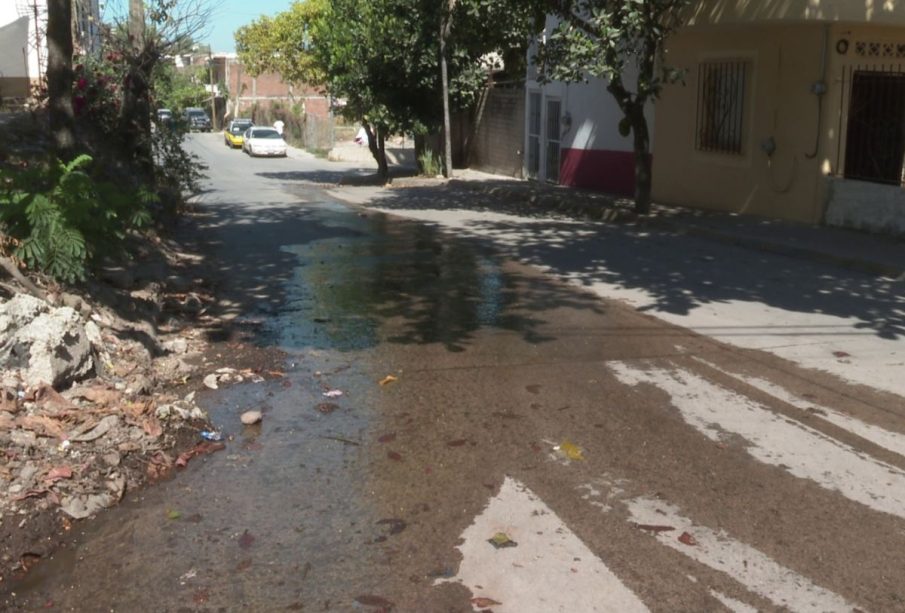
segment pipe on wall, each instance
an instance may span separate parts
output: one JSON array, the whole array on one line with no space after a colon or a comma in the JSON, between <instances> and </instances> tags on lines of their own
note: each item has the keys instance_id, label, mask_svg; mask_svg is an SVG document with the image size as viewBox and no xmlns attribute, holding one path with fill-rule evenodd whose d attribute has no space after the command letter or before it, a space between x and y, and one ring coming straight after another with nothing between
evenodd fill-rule
<instances>
[{"instance_id":1,"label":"pipe on wall","mask_svg":"<svg viewBox=\"0 0 905 613\"><path fill-rule=\"evenodd\" d=\"M813 152L804 154L807 159L813 159L817 157L819 151L821 132L822 119L823 99L827 89L826 81L827 65L827 46L829 42L830 28L830 24L825 24L823 30L823 36L820 66L820 79L811 85L811 91L817 98L817 113L816 134Z\"/></svg>"}]
</instances>

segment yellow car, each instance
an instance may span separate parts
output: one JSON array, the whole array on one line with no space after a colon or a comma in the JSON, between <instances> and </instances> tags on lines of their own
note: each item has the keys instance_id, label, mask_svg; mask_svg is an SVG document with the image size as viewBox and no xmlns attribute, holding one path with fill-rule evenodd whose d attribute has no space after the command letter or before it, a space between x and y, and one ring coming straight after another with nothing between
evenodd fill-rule
<instances>
[{"instance_id":1,"label":"yellow car","mask_svg":"<svg viewBox=\"0 0 905 613\"><path fill-rule=\"evenodd\" d=\"M254 125L252 121L248 119L235 119L229 123L228 127L224 131L224 136L225 144L231 148L241 148L244 141L244 134L246 130Z\"/></svg>"}]
</instances>

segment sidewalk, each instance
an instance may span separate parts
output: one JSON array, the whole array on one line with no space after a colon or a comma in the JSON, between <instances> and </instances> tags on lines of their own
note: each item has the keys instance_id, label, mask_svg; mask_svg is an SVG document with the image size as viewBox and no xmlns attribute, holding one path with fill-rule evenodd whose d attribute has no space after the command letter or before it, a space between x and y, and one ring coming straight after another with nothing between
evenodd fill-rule
<instances>
[{"instance_id":1,"label":"sidewalk","mask_svg":"<svg viewBox=\"0 0 905 613\"><path fill-rule=\"evenodd\" d=\"M652 217L636 221L642 224L752 249L821 262L877 276L905 279L905 240L857 231L735 214L660 205L654 205ZM451 184L509 201L521 201L525 209L542 210L580 218L615 221L634 219L631 199L557 186L541 184L469 170L460 170Z\"/></svg>"},{"instance_id":2,"label":"sidewalk","mask_svg":"<svg viewBox=\"0 0 905 613\"><path fill-rule=\"evenodd\" d=\"M851 231L657 205L652 216L638 218L629 199L460 170L454 180L448 181L418 177L397 178L390 187L339 185L327 192L333 197L374 210L431 224L454 234L487 242L500 254L604 298L621 301L649 315L740 348L764 351L808 369L831 373L842 380L905 397L905 285L905 241Z\"/></svg>"},{"instance_id":3,"label":"sidewalk","mask_svg":"<svg viewBox=\"0 0 905 613\"><path fill-rule=\"evenodd\" d=\"M479 194L490 200L484 209L536 218L549 216L619 223L628 221L643 226L689 235L739 247L822 263L874 276L905 280L905 240L893 237L852 230L763 218L753 216L655 204L652 216L639 219L633 212L633 202L629 198L524 180L467 169L457 169L454 178L447 182L432 178L403 176L394 180L393 189L445 187ZM359 153L361 159L330 160L335 164L350 171L366 172L377 167L369 153L364 148ZM290 157L298 159L314 159L310 153L290 146ZM373 193L363 198L362 203L378 192Z\"/></svg>"}]
</instances>

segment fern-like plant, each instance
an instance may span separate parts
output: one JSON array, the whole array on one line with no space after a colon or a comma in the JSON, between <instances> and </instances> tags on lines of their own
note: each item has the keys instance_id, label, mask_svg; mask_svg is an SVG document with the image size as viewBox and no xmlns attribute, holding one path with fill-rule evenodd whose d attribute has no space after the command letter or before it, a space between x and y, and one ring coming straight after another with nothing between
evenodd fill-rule
<instances>
[{"instance_id":1,"label":"fern-like plant","mask_svg":"<svg viewBox=\"0 0 905 613\"><path fill-rule=\"evenodd\" d=\"M95 257L119 250L129 231L149 223L148 205L157 199L153 192L143 189L135 193L125 192L112 184L94 180L88 171L93 159L87 155L82 155L67 163L57 162L48 167L14 171L0 168L0 227L17 245L12 254L32 269L42 271L61 281L70 282L84 279L88 262Z\"/></svg>"}]
</instances>

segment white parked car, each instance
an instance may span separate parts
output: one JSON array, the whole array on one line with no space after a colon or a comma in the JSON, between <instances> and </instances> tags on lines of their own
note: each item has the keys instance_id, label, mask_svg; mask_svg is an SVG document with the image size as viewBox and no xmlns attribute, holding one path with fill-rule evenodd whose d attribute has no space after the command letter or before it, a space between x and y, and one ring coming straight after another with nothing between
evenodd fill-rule
<instances>
[{"instance_id":1,"label":"white parked car","mask_svg":"<svg viewBox=\"0 0 905 613\"><path fill-rule=\"evenodd\" d=\"M287 145L277 130L271 127L251 127L245 132L242 147L243 151L252 156L281 156L285 157L287 154Z\"/></svg>"}]
</instances>

